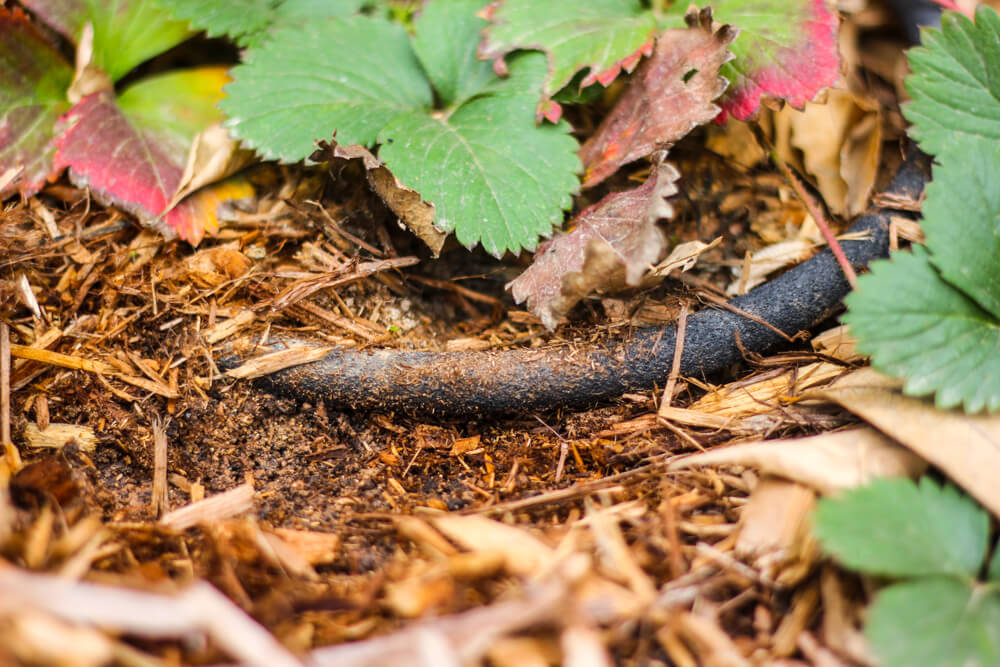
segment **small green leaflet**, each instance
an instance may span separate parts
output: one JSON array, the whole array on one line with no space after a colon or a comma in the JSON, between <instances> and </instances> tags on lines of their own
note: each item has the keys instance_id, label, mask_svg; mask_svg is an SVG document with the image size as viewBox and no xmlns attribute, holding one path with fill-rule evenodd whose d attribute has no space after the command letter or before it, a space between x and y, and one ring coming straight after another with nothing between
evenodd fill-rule
<instances>
[{"instance_id":1,"label":"small green leaflet","mask_svg":"<svg viewBox=\"0 0 1000 667\"><path fill-rule=\"evenodd\" d=\"M403 183L435 205L435 225L456 235L465 246L480 243L492 254L530 249L560 221L577 185L577 146L566 123L536 125L534 111L545 70L544 57L534 53L512 58L509 77L501 78L474 55L484 21L475 17L481 0L431 0L415 22L416 37L411 38L402 27L376 18L358 15L278 31L261 46L247 50L244 64L233 70L234 82L225 88L228 96L222 103L231 131L267 158L296 161L310 156L316 140L335 136L340 145L381 143L379 157ZM435 91L444 108L434 108Z\"/></svg>"},{"instance_id":2,"label":"small green leaflet","mask_svg":"<svg viewBox=\"0 0 1000 667\"><path fill-rule=\"evenodd\" d=\"M913 73L906 78L905 85L913 101L904 106L904 116L914 125L909 132L925 152L939 155L952 147L955 140L965 136L995 143L1000 142L1000 18L992 8L982 5L976 10L975 23L959 12L945 12L942 17L942 30L922 30L923 46L909 50L908 59Z\"/></svg>"},{"instance_id":3,"label":"small green leaflet","mask_svg":"<svg viewBox=\"0 0 1000 667\"><path fill-rule=\"evenodd\" d=\"M158 0L164 8L172 12L175 17L189 21L194 29L204 30L209 37L228 36L243 47L259 45L265 40L268 29L276 29L302 23L336 17L346 17L356 12L366 4L366 0Z\"/></svg>"},{"instance_id":4,"label":"small green leaflet","mask_svg":"<svg viewBox=\"0 0 1000 667\"><path fill-rule=\"evenodd\" d=\"M630 72L638 62L640 56L651 52L657 28L655 17L637 0L592 0L582 3L575 0L557 0L541 3L531 0L506 0L487 12L492 23L478 52L482 58L499 58L516 49L540 49L548 52L550 71L541 90L547 98L566 85L579 70L589 69L591 78L584 86L599 80L607 86L622 69Z\"/></svg>"},{"instance_id":5,"label":"small green leaflet","mask_svg":"<svg viewBox=\"0 0 1000 667\"><path fill-rule=\"evenodd\" d=\"M995 590L975 587L951 578L924 578L891 586L881 591L867 613L866 635L884 667L951 667L957 665L964 667L993 667L1000 663L1000 597Z\"/></svg>"},{"instance_id":6,"label":"small green leaflet","mask_svg":"<svg viewBox=\"0 0 1000 667\"><path fill-rule=\"evenodd\" d=\"M905 378L904 393L919 396L936 392L935 401L939 407L949 408L963 405L968 412L1000 409L1000 322L960 291L943 280L933 266L926 250L919 246L911 253L897 252L891 261L879 261L871 265L871 273L859 278L858 289L845 299L849 311L843 318L857 338L859 351L872 356L872 366L890 375Z\"/></svg>"},{"instance_id":7,"label":"small green leaflet","mask_svg":"<svg viewBox=\"0 0 1000 667\"><path fill-rule=\"evenodd\" d=\"M838 499L822 499L816 511L814 530L826 550L848 567L879 575L897 577L906 576L952 575L969 580L974 579L985 558L989 528L989 516L975 502L952 487L940 487L928 478L923 478L918 486L907 480L879 479L868 486L855 489Z\"/></svg>"},{"instance_id":8,"label":"small green leaflet","mask_svg":"<svg viewBox=\"0 0 1000 667\"><path fill-rule=\"evenodd\" d=\"M974 501L951 487L940 487L925 476L918 486L906 479L882 479L839 497L821 499L814 516L814 529L824 548L847 566L876 575L907 578L880 591L870 609L865 631L881 664L887 667L974 665L985 667L1000 663L1000 592L997 588L997 556L990 566L990 582L976 581L988 549L989 517Z\"/></svg>"}]
</instances>

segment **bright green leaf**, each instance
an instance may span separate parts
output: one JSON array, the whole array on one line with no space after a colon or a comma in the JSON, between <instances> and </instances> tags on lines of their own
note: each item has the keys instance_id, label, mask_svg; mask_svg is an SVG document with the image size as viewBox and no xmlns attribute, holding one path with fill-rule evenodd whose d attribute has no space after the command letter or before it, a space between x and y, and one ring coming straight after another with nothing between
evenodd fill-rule
<instances>
[{"instance_id":1,"label":"bright green leaf","mask_svg":"<svg viewBox=\"0 0 1000 667\"><path fill-rule=\"evenodd\" d=\"M984 309L1000 320L1000 147L993 141L975 141L965 138L937 158L940 165L935 166L933 182L927 186L922 226L926 234L928 247L933 250L932 262L946 280L977 302Z\"/></svg>"},{"instance_id":2,"label":"bright green leaf","mask_svg":"<svg viewBox=\"0 0 1000 667\"><path fill-rule=\"evenodd\" d=\"M544 49L548 55L550 73L540 91L549 97L570 81L578 70L589 69L594 79L606 74L605 86L617 75L623 65L630 71L637 63L641 52L649 52L657 29L655 19L638 0L590 0L584 3L573 0L552 0L542 3L532 0L504 0L491 14L492 23L480 48L481 57L499 58L516 49Z\"/></svg>"},{"instance_id":3,"label":"bright green leaf","mask_svg":"<svg viewBox=\"0 0 1000 667\"><path fill-rule=\"evenodd\" d=\"M70 107L65 94L73 75L72 69L19 10L12 12L0 6L0 112L0 175L10 168L21 169L20 179L9 188L0 191L0 198L4 198L16 189L31 195L42 187L51 172L55 149L51 142L55 121Z\"/></svg>"},{"instance_id":4,"label":"bright green leaf","mask_svg":"<svg viewBox=\"0 0 1000 667\"><path fill-rule=\"evenodd\" d=\"M401 116L380 132L380 156L404 184L416 190L435 205L435 225L449 231L454 230L459 241L468 247L480 242L487 251L498 256L507 250L534 249L539 236L548 235L572 203L570 194L576 187L579 161L575 153L577 145L565 123L535 125L534 112L537 99L534 94L497 94L473 99L444 119L421 111ZM541 54L523 54L516 64L538 68L545 63Z\"/></svg>"},{"instance_id":5,"label":"bright green leaf","mask_svg":"<svg viewBox=\"0 0 1000 667\"><path fill-rule=\"evenodd\" d=\"M158 0L164 8L170 10L175 17L189 21L194 29L204 30L209 37L228 36L242 46L256 46L262 43L269 28L276 29L306 22L348 16L356 12L365 4L364 0Z\"/></svg>"},{"instance_id":6,"label":"bright green leaf","mask_svg":"<svg viewBox=\"0 0 1000 667\"><path fill-rule=\"evenodd\" d=\"M87 22L94 24L93 65L105 72L113 81L117 81L135 67L149 59L164 52L188 38L191 34L186 22L172 20L169 13L160 7L155 0L118 0L114 2L102 0L24 0L23 4L28 7L41 19L58 30L73 42L77 42Z\"/></svg>"},{"instance_id":7,"label":"bright green leaf","mask_svg":"<svg viewBox=\"0 0 1000 667\"><path fill-rule=\"evenodd\" d=\"M926 250L919 246L910 253L896 253L891 261L879 261L871 264L871 273L859 278L857 290L849 295L845 301L849 309L843 318L857 338L859 351L872 356L873 366L890 375L905 378L904 392L918 396L936 392L935 400L938 406L947 408L962 404L970 412L1000 409L1000 320L986 312L967 296L944 280L933 267ZM956 225L956 233L963 233Z\"/></svg>"},{"instance_id":8,"label":"bright green leaf","mask_svg":"<svg viewBox=\"0 0 1000 667\"><path fill-rule=\"evenodd\" d=\"M243 63L232 71L234 82L225 87L227 98L220 103L232 132L266 158L294 162L305 158L313 152L315 139L329 139L335 129L340 144L371 144L384 126L402 113L431 106L432 93L404 29L383 20L357 16L280 30L260 47L248 50Z\"/></svg>"},{"instance_id":9,"label":"bright green leaf","mask_svg":"<svg viewBox=\"0 0 1000 667\"><path fill-rule=\"evenodd\" d=\"M990 667L1000 664L1000 595L981 586L973 587L966 583L952 578L930 578L896 584L879 592L869 611L866 633L883 667L952 667Z\"/></svg>"},{"instance_id":10,"label":"bright green leaf","mask_svg":"<svg viewBox=\"0 0 1000 667\"><path fill-rule=\"evenodd\" d=\"M913 101L904 107L904 115L913 125L910 132L925 151L935 155L943 154L960 136L978 138L996 144L1000 139L1000 18L993 9L981 4L976 13L975 23L960 13L948 11L942 15L942 30L925 29L922 33L924 46L909 50L908 57L913 74L906 78L905 85Z\"/></svg>"},{"instance_id":11,"label":"bright green leaf","mask_svg":"<svg viewBox=\"0 0 1000 667\"><path fill-rule=\"evenodd\" d=\"M977 575L985 557L990 518L974 501L950 487L941 488L928 478L923 478L918 486L906 479L880 479L867 486L852 490L841 497L821 500L814 516L814 530L826 550L848 567L875 574L890 576L955 575L970 581Z\"/></svg>"},{"instance_id":12,"label":"bright green leaf","mask_svg":"<svg viewBox=\"0 0 1000 667\"><path fill-rule=\"evenodd\" d=\"M466 99L471 95L479 93L496 77L489 62L479 60L476 51L479 33L488 24L475 13L484 6L481 0L452 0L448 2L429 2L423 9L416 21L416 34L413 45L419 59L444 105L451 106Z\"/></svg>"},{"instance_id":13,"label":"bright green leaf","mask_svg":"<svg viewBox=\"0 0 1000 667\"><path fill-rule=\"evenodd\" d=\"M994 551L989 563L987 576L990 581L996 583L1000 583L1000 544L994 544Z\"/></svg>"}]
</instances>

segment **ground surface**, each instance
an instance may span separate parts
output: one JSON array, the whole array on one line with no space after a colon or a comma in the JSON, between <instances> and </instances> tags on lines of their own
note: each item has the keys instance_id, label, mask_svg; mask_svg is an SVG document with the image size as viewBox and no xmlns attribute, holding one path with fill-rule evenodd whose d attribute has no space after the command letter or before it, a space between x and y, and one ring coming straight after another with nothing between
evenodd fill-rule
<instances>
[{"instance_id":1,"label":"ground surface","mask_svg":"<svg viewBox=\"0 0 1000 667\"><path fill-rule=\"evenodd\" d=\"M686 140L673 155L684 173L675 240L724 238L693 273L651 290L584 302L553 336L502 290L529 258L494 259L453 247L436 260L402 231L354 173L332 182L324 171L260 166L252 173L260 200L199 249L163 240L60 182L28 202L7 202L0 217L0 249L11 343L65 355L28 359L14 348L10 429L25 466L10 478L10 496L0 495L0 556L20 568L166 595L205 579L223 594L267 629L237 628L228 616L194 622L211 640L193 641L198 632L82 629L39 615L25 615L0 633L0 661L54 664L263 661L271 654L226 645L219 637L273 635L294 654L356 640L388 638L357 664L402 664L397 651L436 665L488 655L493 664L600 664L726 664L865 660L851 624L861 594L852 579L836 578L800 540L755 553L739 540L741 513L761 479L752 469L736 466L668 471L677 455L741 440L812 434L854 423L853 416L827 403L798 401L819 361L829 363L823 382L856 363L848 354L819 357L804 343L796 354L755 361L709 381L734 388L767 379L780 385L778 395L732 408L697 404L689 420L656 420L662 388L580 412L552 411L494 421L344 412L266 393L257 384L221 377L212 363L233 344L289 334L342 345L458 350L577 343L675 319L682 305L698 308L700 294L725 288L747 253L794 234L806 214L789 186L749 148L750 135L713 127ZM876 73L849 59L857 84L882 106L883 180L898 160L899 119L893 85L897 56L882 55L872 61L887 71ZM847 40L873 40L888 53L895 37L879 32L886 17L874 10L847 23ZM82 427L61 451L34 447L28 433L49 423ZM188 520L169 513L203 498L242 491L253 492ZM679 378L671 404L688 408L712 389L702 378ZM41 308L35 315L16 297L24 280ZM346 655L316 653L312 659L352 664ZM412 256L420 263L397 269L392 260ZM218 327L236 320L243 326L224 336ZM59 637L78 642L77 649L59 649Z\"/></svg>"}]
</instances>

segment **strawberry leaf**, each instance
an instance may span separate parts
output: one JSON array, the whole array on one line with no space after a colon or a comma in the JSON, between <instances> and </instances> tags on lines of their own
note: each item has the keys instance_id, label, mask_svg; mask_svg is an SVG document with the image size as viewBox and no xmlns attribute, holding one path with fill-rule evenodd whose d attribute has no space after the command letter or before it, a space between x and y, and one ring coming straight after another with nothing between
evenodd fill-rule
<instances>
[{"instance_id":1,"label":"strawberry leaf","mask_svg":"<svg viewBox=\"0 0 1000 667\"><path fill-rule=\"evenodd\" d=\"M23 4L39 17L74 43L78 41L85 24L90 23L94 26L93 65L107 74L115 82L142 62L169 49L187 39L191 33L186 23L172 20L153 0L121 0L117 2L98 2L91 0L23 0Z\"/></svg>"},{"instance_id":2,"label":"strawberry leaf","mask_svg":"<svg viewBox=\"0 0 1000 667\"><path fill-rule=\"evenodd\" d=\"M675 182L680 175L671 165L661 162L643 185L632 190L610 194L578 214L571 223L572 231L548 241L540 247L531 266L508 285L516 302L526 302L529 310L539 316L546 328L554 329L558 321L581 299L596 291L608 292L639 284L649 268L660 259L667 242L657 224L659 219L672 217L674 211L665 198L677 193Z\"/></svg>"},{"instance_id":3,"label":"strawberry leaf","mask_svg":"<svg viewBox=\"0 0 1000 667\"><path fill-rule=\"evenodd\" d=\"M250 195L249 186L229 184L217 191L202 190L160 217L180 183L191 139L204 127L203 123L221 119L213 104L219 95L217 87L214 95L206 95L204 90L225 80L219 67L165 75L144 81L123 93L121 106L105 91L86 96L61 119L55 162L56 169L68 167L71 180L78 186L90 188L95 197L104 204L117 206L133 214L144 224L158 226L166 236L178 235L196 244L205 232L217 226L216 213L219 199L237 199ZM156 110L152 100L158 100L164 107Z\"/></svg>"},{"instance_id":4,"label":"strawberry leaf","mask_svg":"<svg viewBox=\"0 0 1000 667\"><path fill-rule=\"evenodd\" d=\"M247 47L261 44L267 38L267 30L328 18L347 16L356 12L365 4L365 0L158 0L163 8L171 12L177 18L189 21L193 29L204 30L209 37L228 36L242 46Z\"/></svg>"},{"instance_id":5,"label":"strawberry leaf","mask_svg":"<svg viewBox=\"0 0 1000 667\"><path fill-rule=\"evenodd\" d=\"M739 119L747 119L757 112L762 98L769 97L783 100L796 107L801 107L824 88L834 83L839 75L840 63L837 46L838 15L826 8L825 0L717 0L712 3L716 18L739 28L741 37L732 44L734 59L722 67L722 75L731 82L720 104L727 113Z\"/></svg>"},{"instance_id":6,"label":"strawberry leaf","mask_svg":"<svg viewBox=\"0 0 1000 667\"><path fill-rule=\"evenodd\" d=\"M913 74L906 78L905 85L914 101L904 106L904 115L912 123L911 134L920 144L922 149L932 154L944 153L961 137L970 137L992 142L1000 141L1000 19L995 10L983 5L977 11L975 24L959 12L943 13L941 30L924 30L922 36L924 46L912 49L907 54Z\"/></svg>"},{"instance_id":7,"label":"strawberry leaf","mask_svg":"<svg viewBox=\"0 0 1000 667\"><path fill-rule=\"evenodd\" d=\"M732 83L720 106L738 119L746 119L755 113L763 96L775 97L799 107L837 79L839 68L836 40L838 17L826 8L823 0L717 0L711 3L717 19L739 28L742 36L731 47L736 59L724 66L721 73ZM498 57L517 49L539 49L546 53L550 61L550 74L541 91L548 98L580 71L590 67L590 74L581 82L584 86L597 81L607 85L623 69L630 71L641 55L648 55L656 29L653 12L643 10L641 3L616 0L580 3L575 0L550 0L544 4L526 0L503 0L488 14L494 24L487 30L479 53L485 57ZM659 28L679 28L689 5L675 2L661 19Z\"/></svg>"},{"instance_id":8,"label":"strawberry leaf","mask_svg":"<svg viewBox=\"0 0 1000 667\"><path fill-rule=\"evenodd\" d=\"M487 25L486 21L476 16L476 12L483 4L481 0L453 0L447 5L441 2L432 2L427 4L415 22L416 35L413 41L413 47L433 86L445 107L455 105L482 91L497 79L489 63L477 58L475 42L461 37L476 35ZM437 26L448 26L449 38L442 39L442 32Z\"/></svg>"},{"instance_id":9,"label":"strawberry leaf","mask_svg":"<svg viewBox=\"0 0 1000 667\"><path fill-rule=\"evenodd\" d=\"M541 88L542 95L549 97L568 83L579 70L589 69L589 76L581 83L581 88L597 81L607 85L623 70L632 71L642 55L648 55L651 51L656 30L656 22L651 12L646 11L638 0L592 0L582 3L575 0L552 0L542 3L531 0L504 0L487 13L492 22L479 49L479 55L484 58L501 58L517 49L537 49L545 51L549 61L549 73Z\"/></svg>"},{"instance_id":10,"label":"strawberry leaf","mask_svg":"<svg viewBox=\"0 0 1000 667\"><path fill-rule=\"evenodd\" d=\"M945 280L971 298L995 318L1000 320L1000 189L1000 152L992 140L984 142L965 139L951 145L950 150L938 156L938 164L934 169L934 181L927 186L922 225L927 237L926 243L932 250L932 262ZM962 224L958 230L954 214L961 210Z\"/></svg>"},{"instance_id":11,"label":"strawberry leaf","mask_svg":"<svg viewBox=\"0 0 1000 667\"><path fill-rule=\"evenodd\" d=\"M413 42L401 27L362 15L278 32L262 46L248 51L245 64L237 68L222 104L234 132L265 156L294 161L309 156L314 140L333 134L341 145L381 143L378 157L402 183L434 206L434 227L455 233L464 245L479 243L494 254L535 247L539 235L548 234L570 205L579 163L567 123L535 125L536 94L546 74L544 57L531 53L512 59L509 76L502 79L474 58L482 22L473 16L479 0L431 0L415 23L416 35ZM446 108L434 109L432 83Z\"/></svg>"},{"instance_id":12,"label":"strawberry leaf","mask_svg":"<svg viewBox=\"0 0 1000 667\"><path fill-rule=\"evenodd\" d=\"M11 11L0 7L0 82L0 151L0 174L11 168L21 169L20 179L5 189L0 189L0 198L6 197L17 189L28 196L42 187L53 171L52 164L55 148L52 142L54 123L69 106L65 93L73 77L73 70L19 10Z\"/></svg>"},{"instance_id":13,"label":"strawberry leaf","mask_svg":"<svg viewBox=\"0 0 1000 667\"><path fill-rule=\"evenodd\" d=\"M719 67L732 56L727 49L737 34L726 25L713 34L711 13L706 11L700 16L692 15L693 26L687 29L666 31L660 36L653 56L644 61L630 81L628 88L594 134L579 150L585 168L584 187L593 186L614 173L622 165L649 155L658 148L673 144L697 126L715 118L721 109L712 102L726 89L726 81L719 76Z\"/></svg>"},{"instance_id":14,"label":"strawberry leaf","mask_svg":"<svg viewBox=\"0 0 1000 667\"><path fill-rule=\"evenodd\" d=\"M432 93L404 28L385 21L359 16L310 24L278 31L261 46L247 51L243 63L232 70L234 82L224 88L227 96L220 105L229 118L226 124L233 133L265 158L293 162L304 159L312 153L315 139L328 138L336 128L338 141L343 144L372 144L384 126L404 112L432 105Z\"/></svg>"},{"instance_id":15,"label":"strawberry leaf","mask_svg":"<svg viewBox=\"0 0 1000 667\"><path fill-rule=\"evenodd\" d=\"M1000 594L985 587L974 587L965 582L950 578L922 578L893 585L879 592L869 611L865 632L880 663L887 667L919 665L944 667L954 665L983 667L1000 664Z\"/></svg>"},{"instance_id":16,"label":"strawberry leaf","mask_svg":"<svg viewBox=\"0 0 1000 667\"><path fill-rule=\"evenodd\" d=\"M917 485L907 479L877 479L871 485L851 490L842 497L821 499L814 517L814 529L825 549L846 566L879 575L897 577L907 576L950 575L967 579L975 577L985 558L989 531L989 516L975 501L950 486L940 487L927 477Z\"/></svg>"},{"instance_id":17,"label":"strawberry leaf","mask_svg":"<svg viewBox=\"0 0 1000 667\"><path fill-rule=\"evenodd\" d=\"M872 263L870 274L858 278L858 290L848 295L846 301L849 311L843 318L857 338L859 351L872 356L872 366L890 375L905 378L904 393L919 396L936 392L935 401L939 407L948 408L963 404L969 412L1000 409L1000 320L985 311L963 293L945 281L934 268L927 252L918 245L913 253L897 252L891 260Z\"/></svg>"}]
</instances>

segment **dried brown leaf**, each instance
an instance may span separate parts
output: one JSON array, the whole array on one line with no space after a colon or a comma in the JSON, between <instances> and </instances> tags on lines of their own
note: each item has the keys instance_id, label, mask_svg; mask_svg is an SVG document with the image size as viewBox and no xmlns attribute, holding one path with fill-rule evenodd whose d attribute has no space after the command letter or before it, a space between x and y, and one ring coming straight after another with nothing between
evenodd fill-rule
<instances>
[{"instance_id":1,"label":"dried brown leaf","mask_svg":"<svg viewBox=\"0 0 1000 667\"><path fill-rule=\"evenodd\" d=\"M333 169L345 161L360 160L365 168L369 185L408 228L426 244L437 257L448 234L434 225L435 214L434 205L422 199L420 193L402 184L388 168L369 151L361 145L340 145L332 138L329 142L319 141L317 150L309 159L319 162L330 162Z\"/></svg>"},{"instance_id":2,"label":"dried brown leaf","mask_svg":"<svg viewBox=\"0 0 1000 667\"><path fill-rule=\"evenodd\" d=\"M657 224L659 219L673 217L673 207L665 200L677 192L675 183L680 175L673 166L661 160L643 185L632 190L611 194L581 212L572 222L573 230L543 244L530 267L507 285L518 303L527 301L527 306L551 330L564 315L580 300L591 293L605 293L640 284L650 269L662 256L667 241Z\"/></svg>"},{"instance_id":3,"label":"dried brown leaf","mask_svg":"<svg viewBox=\"0 0 1000 667\"><path fill-rule=\"evenodd\" d=\"M732 57L727 46L736 38L738 31L727 25L713 31L710 11L694 15L696 24L686 29L668 30L659 37L654 55L641 65L633 76L628 88L594 134L581 148L580 157L585 166L584 187L596 185L615 172L623 165L649 155L656 150L673 144L697 126L708 122L717 116L721 109L712 102L725 91L728 82L719 75L719 68Z\"/></svg>"}]
</instances>

